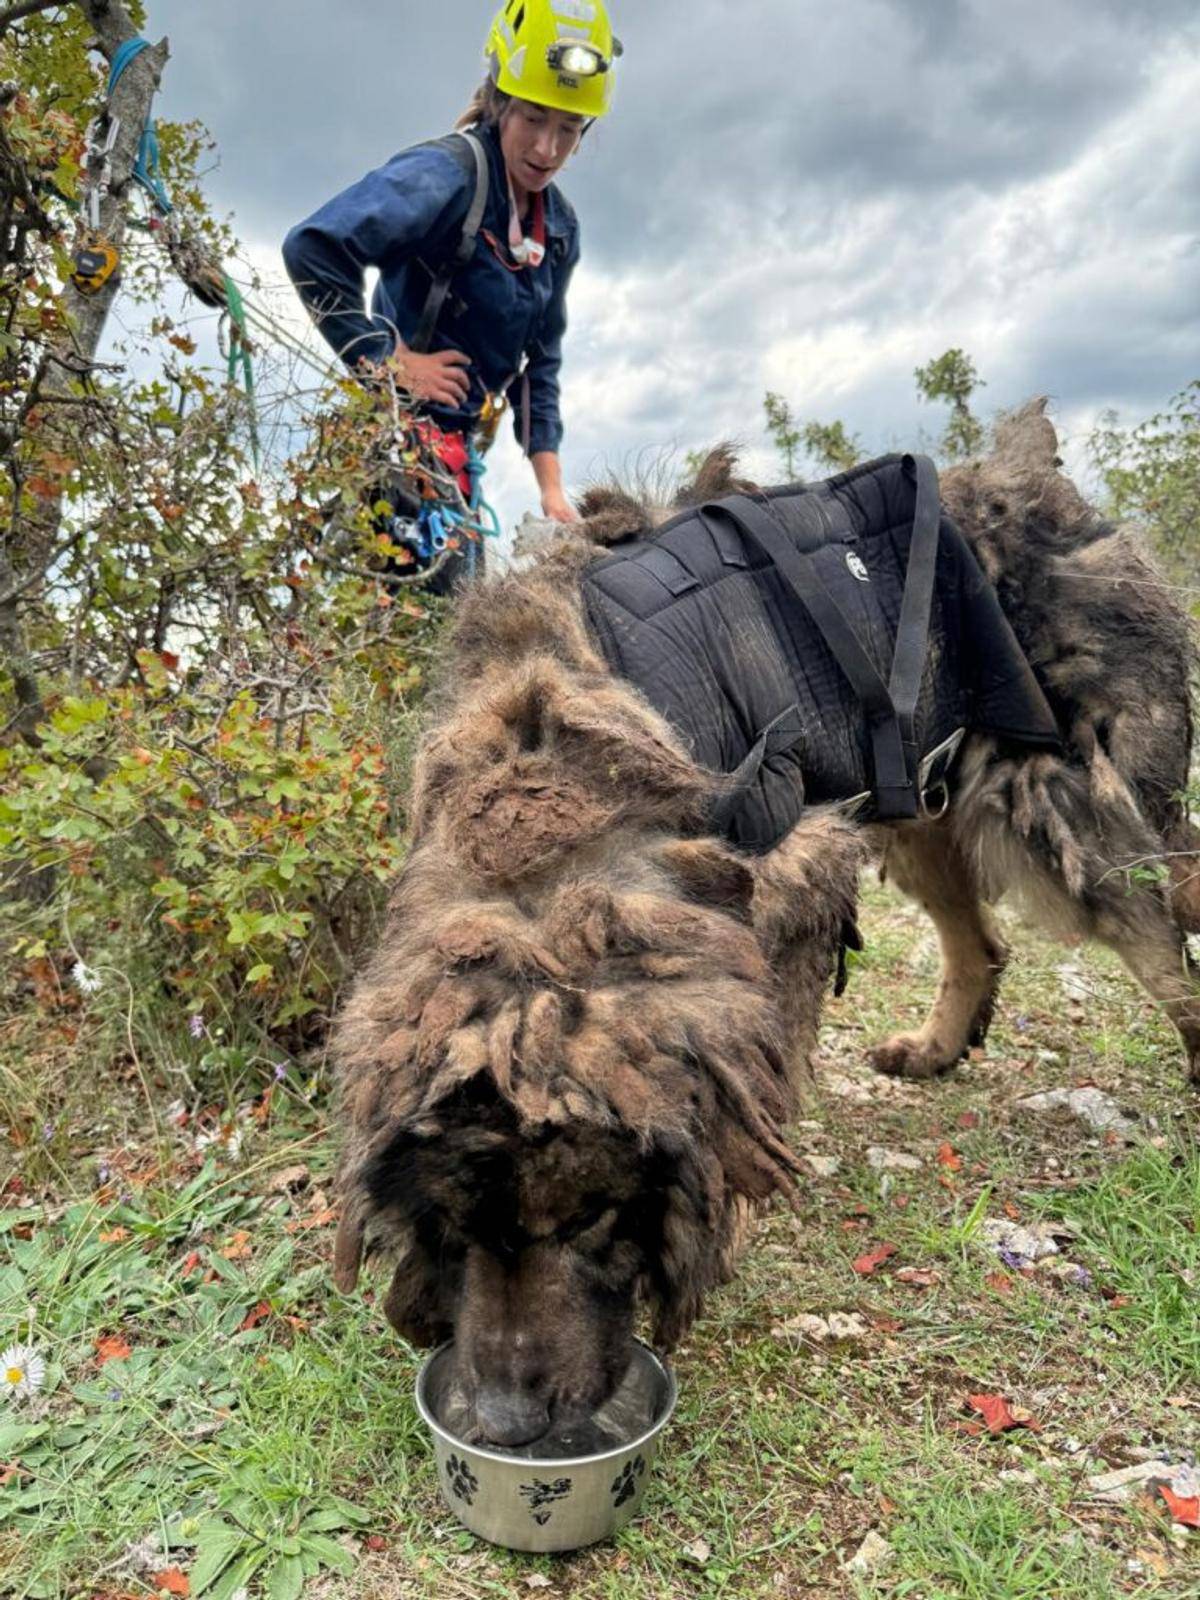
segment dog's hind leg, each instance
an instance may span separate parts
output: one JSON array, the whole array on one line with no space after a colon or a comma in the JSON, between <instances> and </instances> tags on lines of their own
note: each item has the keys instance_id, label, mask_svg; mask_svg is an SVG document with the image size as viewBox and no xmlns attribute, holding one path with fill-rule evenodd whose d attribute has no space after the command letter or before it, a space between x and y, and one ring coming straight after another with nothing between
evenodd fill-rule
<instances>
[{"instance_id":1,"label":"dog's hind leg","mask_svg":"<svg viewBox=\"0 0 1200 1600\"><path fill-rule=\"evenodd\" d=\"M1093 935L1116 952L1132 975L1160 1005L1179 1032L1186 1051L1190 1080L1200 1086L1200 987L1188 957L1185 940L1154 887L1144 886L1127 887L1122 873L1119 880L1102 886L1102 898L1093 912Z\"/></svg>"},{"instance_id":2,"label":"dog's hind leg","mask_svg":"<svg viewBox=\"0 0 1200 1600\"><path fill-rule=\"evenodd\" d=\"M935 924L941 948L942 968L936 998L924 1025L916 1032L894 1036L870 1052L872 1064L883 1073L910 1078L927 1079L949 1070L973 1046L983 1043L990 1024L1007 952L981 899L976 875L943 822L900 824L886 830L883 864L887 877L925 909Z\"/></svg>"}]
</instances>

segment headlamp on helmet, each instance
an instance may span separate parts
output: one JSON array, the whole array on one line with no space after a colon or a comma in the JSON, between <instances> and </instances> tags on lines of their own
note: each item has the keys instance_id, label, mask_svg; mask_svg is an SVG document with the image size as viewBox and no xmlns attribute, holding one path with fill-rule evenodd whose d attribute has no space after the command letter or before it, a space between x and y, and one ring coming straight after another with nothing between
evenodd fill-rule
<instances>
[{"instance_id":1,"label":"headlamp on helmet","mask_svg":"<svg viewBox=\"0 0 1200 1600\"><path fill-rule=\"evenodd\" d=\"M611 61L592 45L572 40L559 40L547 48L546 58L548 66L554 71L578 78L591 77L607 72L611 66Z\"/></svg>"}]
</instances>

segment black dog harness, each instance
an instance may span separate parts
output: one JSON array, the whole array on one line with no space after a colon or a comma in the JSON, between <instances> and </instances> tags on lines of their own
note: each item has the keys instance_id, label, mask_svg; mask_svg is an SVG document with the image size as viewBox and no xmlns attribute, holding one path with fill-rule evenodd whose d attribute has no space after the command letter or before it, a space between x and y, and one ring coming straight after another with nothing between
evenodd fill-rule
<instances>
[{"instance_id":1,"label":"black dog harness","mask_svg":"<svg viewBox=\"0 0 1200 1600\"><path fill-rule=\"evenodd\" d=\"M727 497L677 516L645 540L618 547L583 575L583 603L596 638L612 669L635 684L682 736L697 763L732 777L712 819L715 828L749 850L768 850L791 829L806 804L857 800L861 815L877 821L922 815L926 792L944 783L964 729L981 729L1017 744L1056 748L1061 742L1053 714L998 602L960 531L941 509L935 468L926 457L892 455L820 483Z\"/></svg>"}]
</instances>

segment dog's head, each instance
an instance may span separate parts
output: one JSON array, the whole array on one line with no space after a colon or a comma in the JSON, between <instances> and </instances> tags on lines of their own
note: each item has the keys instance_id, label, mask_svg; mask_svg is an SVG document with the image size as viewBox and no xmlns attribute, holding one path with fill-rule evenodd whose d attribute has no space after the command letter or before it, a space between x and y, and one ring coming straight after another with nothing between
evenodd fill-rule
<instances>
[{"instance_id":1,"label":"dog's head","mask_svg":"<svg viewBox=\"0 0 1200 1600\"><path fill-rule=\"evenodd\" d=\"M638 1303L650 1310L656 1344L669 1349L693 1320L707 1291L729 1274L747 1207L789 1187L793 1160L778 1131L789 1107L769 971L737 899L747 874L735 859L709 843L663 843L639 871L619 836L609 846L627 876L623 893L571 876L514 905L462 903L460 873L432 846L416 850L397 895L398 943L383 945L343 1019L339 1037L348 1124L336 1276L343 1289L353 1284L362 1252L378 1249L396 1263L385 1310L394 1327L419 1346L454 1340L458 1384L479 1438L510 1446L580 1422L612 1392L628 1364Z\"/></svg>"}]
</instances>

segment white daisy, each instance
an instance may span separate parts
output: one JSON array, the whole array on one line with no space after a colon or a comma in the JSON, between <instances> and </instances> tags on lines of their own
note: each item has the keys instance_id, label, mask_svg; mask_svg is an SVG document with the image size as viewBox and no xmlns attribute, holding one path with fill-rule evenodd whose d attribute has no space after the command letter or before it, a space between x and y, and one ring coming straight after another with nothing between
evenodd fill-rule
<instances>
[{"instance_id":1,"label":"white daisy","mask_svg":"<svg viewBox=\"0 0 1200 1600\"><path fill-rule=\"evenodd\" d=\"M102 979L98 973L81 961L77 961L72 971L72 979L78 989L86 995L97 992L102 987Z\"/></svg>"},{"instance_id":2,"label":"white daisy","mask_svg":"<svg viewBox=\"0 0 1200 1600\"><path fill-rule=\"evenodd\" d=\"M46 1369L44 1358L32 1346L14 1345L0 1353L0 1390L15 1399L25 1398L37 1392L44 1382Z\"/></svg>"}]
</instances>

